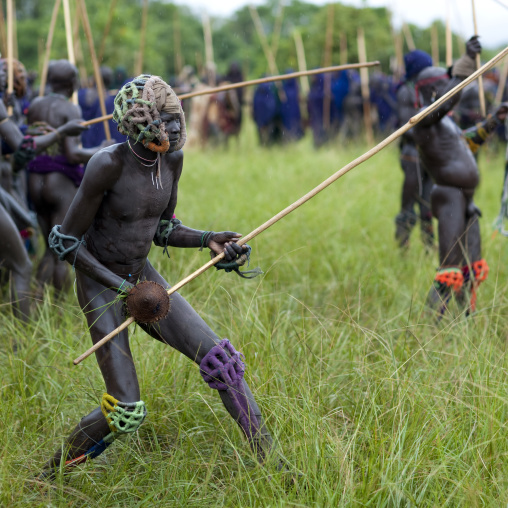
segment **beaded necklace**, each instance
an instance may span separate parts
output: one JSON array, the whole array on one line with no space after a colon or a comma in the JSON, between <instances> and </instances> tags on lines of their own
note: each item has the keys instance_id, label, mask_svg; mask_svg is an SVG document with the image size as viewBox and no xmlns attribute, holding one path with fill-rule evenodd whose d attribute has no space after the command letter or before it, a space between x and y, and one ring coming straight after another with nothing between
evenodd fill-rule
<instances>
[{"instance_id":1,"label":"beaded necklace","mask_svg":"<svg viewBox=\"0 0 508 508\"><path fill-rule=\"evenodd\" d=\"M152 184L158 189L160 184L160 188L163 189L162 185L161 176L161 170L160 153L157 153L157 157L153 160L144 158L142 157L134 151L130 143L129 139L127 139L127 143L129 148L131 152L135 157L138 162L145 167L149 167L150 168L154 167L157 162L158 164L155 180L154 182L153 169L151 173L152 180ZM140 161L152 162L150 164L146 164Z\"/></svg>"}]
</instances>

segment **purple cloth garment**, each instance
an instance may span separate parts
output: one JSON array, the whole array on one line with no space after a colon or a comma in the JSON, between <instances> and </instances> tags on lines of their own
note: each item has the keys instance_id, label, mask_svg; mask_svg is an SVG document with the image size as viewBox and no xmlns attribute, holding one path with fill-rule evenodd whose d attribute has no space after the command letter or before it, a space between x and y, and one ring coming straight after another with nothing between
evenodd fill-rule
<instances>
[{"instance_id":1,"label":"purple cloth garment","mask_svg":"<svg viewBox=\"0 0 508 508\"><path fill-rule=\"evenodd\" d=\"M43 174L54 172L59 172L65 175L73 182L77 188L80 184L84 175L84 171L83 166L75 164L70 164L64 155L51 156L42 154L38 156L28 164L28 171L32 173Z\"/></svg>"},{"instance_id":2,"label":"purple cloth garment","mask_svg":"<svg viewBox=\"0 0 508 508\"><path fill-rule=\"evenodd\" d=\"M245 366L243 362L241 353L237 352L231 344L228 339L224 339L207 353L200 363L200 371L203 378L211 388L221 391L228 391L235 407L239 414L238 421L246 435L249 439L253 439L260 431L260 425L251 407L243 385L243 378L245 370Z\"/></svg>"}]
</instances>

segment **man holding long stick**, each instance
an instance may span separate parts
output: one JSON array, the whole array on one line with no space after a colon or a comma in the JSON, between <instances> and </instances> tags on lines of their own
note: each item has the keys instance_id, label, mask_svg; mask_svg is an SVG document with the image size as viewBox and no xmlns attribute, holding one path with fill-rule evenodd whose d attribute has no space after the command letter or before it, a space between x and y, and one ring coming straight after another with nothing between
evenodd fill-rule
<instances>
[{"instance_id":1,"label":"man holding long stick","mask_svg":"<svg viewBox=\"0 0 508 508\"><path fill-rule=\"evenodd\" d=\"M461 98L457 93L415 126L413 131L421 159L434 181L431 193L431 207L433 214L438 220L439 254L440 267L437 272L428 299L429 306L437 311L439 316L443 314L452 295L456 294L458 303L469 313L475 311L477 287L487 276L489 269L487 263L481 256L481 239L478 219L481 213L472 200L479 181L478 168L473 154L506 115L508 109L504 104L494 115L470 130L462 132L448 114ZM480 54L481 46L475 35L467 42L466 53L454 65L450 73L440 67L427 67L418 74L415 86L417 99L422 101L423 106L430 106L434 101L474 72L476 55Z\"/></svg>"},{"instance_id":2,"label":"man holding long stick","mask_svg":"<svg viewBox=\"0 0 508 508\"><path fill-rule=\"evenodd\" d=\"M200 366L201 374L210 387L218 390L225 407L244 432L259 460L263 460L271 447L272 440L264 425L259 409L243 377L244 367L241 356L226 339L221 340L185 300L175 292L172 296L170 313L166 280L153 268L147 257L153 240L157 246L208 248L216 254L224 252L229 267L237 268L248 256L248 247L235 244L241 235L231 232L198 231L184 226L174 217L178 186L183 164L182 148L186 139L185 118L179 101L171 88L158 76L143 75L124 85L115 99L115 119L121 132L129 137L126 142L102 150L90 160L84 179L61 226L54 226L49 242L56 254L76 267L78 301L86 316L94 343L123 321L124 305L122 296L126 295L127 310L149 335L181 352ZM119 436L136 431L147 415L125 329L96 355L106 386L101 405L81 420L64 445L49 462L43 475L53 476L55 467L80 463L99 454Z\"/></svg>"}]
</instances>

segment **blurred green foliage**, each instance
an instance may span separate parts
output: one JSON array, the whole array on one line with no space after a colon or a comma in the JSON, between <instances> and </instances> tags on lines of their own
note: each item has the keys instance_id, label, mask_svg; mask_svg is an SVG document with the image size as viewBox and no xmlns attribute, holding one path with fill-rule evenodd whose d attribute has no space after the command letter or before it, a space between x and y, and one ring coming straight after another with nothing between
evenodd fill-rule
<instances>
[{"instance_id":1,"label":"blurred green foliage","mask_svg":"<svg viewBox=\"0 0 508 508\"><path fill-rule=\"evenodd\" d=\"M167 78L175 74L178 33L180 34L180 52L183 65L189 64L199 69L204 61L204 40L200 13L183 6L160 0L150 0L143 71L162 75ZM333 60L334 65L340 62L340 33L346 33L348 50L348 62L358 62L357 45L357 28L364 27L368 60L381 60L383 71L388 72L395 53L390 10L386 8L357 8L335 2ZM300 0L286 1L283 13L283 21L276 59L280 71L298 67L293 34L295 29L300 30L305 48L308 68L314 68L323 65L328 6L319 6ZM214 54L219 73L224 73L233 59L240 62L247 77L258 77L267 71L267 64L247 6L243 7L228 18L213 18L211 22L213 37ZM112 67L123 66L132 74L139 55L143 0L123 0L117 2L112 25L107 37L103 63ZM17 0L17 8L19 57L28 69L40 69L50 21L54 0ZM86 0L97 52L100 48L107 23L111 0ZM273 40L280 0L267 0L257 8L269 41ZM56 59L67 57L63 12L60 8L51 56ZM423 28L409 25L417 48L431 52L431 27ZM445 25L440 21L436 21L440 46L440 61L445 61ZM87 70L91 75L92 67L84 33L80 31L80 41ZM454 35L454 56L458 56L464 46L463 40ZM72 14L75 21L75 0L70 0ZM494 54L493 50L484 52L485 60ZM404 41L404 52L409 50Z\"/></svg>"}]
</instances>

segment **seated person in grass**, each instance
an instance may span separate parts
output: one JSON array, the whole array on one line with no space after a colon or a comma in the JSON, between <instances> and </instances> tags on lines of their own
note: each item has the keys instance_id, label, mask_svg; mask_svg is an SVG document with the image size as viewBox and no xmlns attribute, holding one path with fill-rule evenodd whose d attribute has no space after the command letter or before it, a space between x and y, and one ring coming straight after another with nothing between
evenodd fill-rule
<instances>
[{"instance_id":1,"label":"seated person in grass","mask_svg":"<svg viewBox=\"0 0 508 508\"><path fill-rule=\"evenodd\" d=\"M439 254L440 266L435 277L434 284L428 296L428 304L441 315L445 310L452 294L456 293L458 302L468 313L475 311L477 286L488 276L488 264L481 256L481 239L478 219L480 212L473 202L474 191L479 181L478 167L473 154L506 115L507 109L504 105L480 124L463 132L448 114L461 98L458 92L415 126L413 130L421 159L434 181L431 196L431 206L433 214L438 220ZM467 42L465 55L455 63L450 74L444 68L428 67L419 73L416 83L417 96L424 106L428 106L475 71L475 56L482 50L476 35Z\"/></svg>"},{"instance_id":2,"label":"seated person in grass","mask_svg":"<svg viewBox=\"0 0 508 508\"><path fill-rule=\"evenodd\" d=\"M430 209L430 194L432 186L432 180L419 158L418 152L414 138L413 130L411 129L401 136L400 151L400 164L404 174L401 201L401 209L395 219L396 230L395 238L400 248L405 248L409 247L410 234L417 221L417 217L415 213L415 205L419 204L421 233L423 242L426 247L433 247L434 237L432 221L432 213ZM432 58L426 53L420 50L414 50L404 56L406 75L404 81L399 85L396 95L398 124L402 125L406 124L410 118L417 113L414 82L419 72L428 67L432 66Z\"/></svg>"},{"instance_id":3,"label":"seated person in grass","mask_svg":"<svg viewBox=\"0 0 508 508\"><path fill-rule=\"evenodd\" d=\"M145 303L140 306L147 318L136 318L140 327L155 339L178 350L200 366L201 374L210 387L218 390L225 407L244 432L259 460L263 460L270 449L272 441L251 391L243 379L244 367L241 356L226 339L221 340L185 300L177 292L171 295L171 310L167 313L166 290L160 298L153 295L155 287L169 288L168 283L153 267L147 257L153 242L162 247L210 248L216 254L224 252L227 261L245 260L247 249L236 244L241 235L229 231L219 233L195 230L182 225L174 216L179 181L183 164L182 148L186 139L185 119L179 100L171 88L158 76L142 75L125 85L117 94L115 116L120 131L129 137L126 142L102 150L90 160L82 183L61 226L54 227L49 240L54 252L74 266L76 271L78 301L86 317L94 344L124 321L124 301L118 296L126 294L128 309L135 318L128 300L137 293ZM136 431L147 415L129 345L128 331L124 330L95 353L104 379L106 391L99 406L81 420L64 445L47 464L44 475L53 476L55 467L80 463L99 454L119 436Z\"/></svg>"},{"instance_id":4,"label":"seated person in grass","mask_svg":"<svg viewBox=\"0 0 508 508\"><path fill-rule=\"evenodd\" d=\"M115 141L105 141L101 146L90 148L82 148L80 141L80 136L63 138L51 151L39 155L27 165L28 173L29 195L34 206L43 235L47 239L52 226L56 223L61 223L83 177L83 166L101 147L111 145ZM58 128L70 120L81 118L81 109L69 100L77 86L77 68L67 60L59 60L51 63L48 69L48 82L52 90L49 95L35 99L29 109L27 119L30 128L38 127L39 133ZM58 292L66 288L69 284L68 266L57 258L47 247L37 271L40 292L45 284L52 284Z\"/></svg>"},{"instance_id":5,"label":"seated person in grass","mask_svg":"<svg viewBox=\"0 0 508 508\"><path fill-rule=\"evenodd\" d=\"M32 225L28 214L7 192L3 192L0 198L0 267L9 270L12 275L11 294L14 315L24 321L28 320L30 308L29 295L32 265L19 232L20 230ZM14 170L19 170L37 154L67 136L77 136L86 129L78 119L69 121L60 127L45 135L36 137L24 136L16 124L10 120L4 103L0 100L0 137L14 152L12 159ZM0 65L0 92L5 92L6 86L6 73Z\"/></svg>"}]
</instances>

